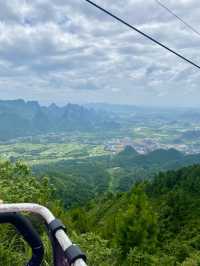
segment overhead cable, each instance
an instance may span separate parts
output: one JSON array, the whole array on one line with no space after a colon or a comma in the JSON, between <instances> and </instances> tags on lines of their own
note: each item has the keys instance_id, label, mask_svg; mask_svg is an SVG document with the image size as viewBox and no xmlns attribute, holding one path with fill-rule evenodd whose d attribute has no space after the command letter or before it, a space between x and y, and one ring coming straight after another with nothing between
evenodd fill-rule
<instances>
[{"instance_id":1,"label":"overhead cable","mask_svg":"<svg viewBox=\"0 0 200 266\"><path fill-rule=\"evenodd\" d=\"M162 3L158 0L155 0L158 5L159 5L172 15L178 19L180 21L188 28L194 32L196 34L200 36L200 32L196 30L196 29L183 19L174 12L168 7Z\"/></svg>"},{"instance_id":2,"label":"overhead cable","mask_svg":"<svg viewBox=\"0 0 200 266\"><path fill-rule=\"evenodd\" d=\"M84 0L95 7L113 18L118 21L135 31L142 35L143 36L147 38L158 45L172 53L183 60L197 68L200 69L200 65L198 65L191 60L182 55L159 41L147 34L130 24L123 19L115 15L109 11L97 4L90 0Z\"/></svg>"}]
</instances>

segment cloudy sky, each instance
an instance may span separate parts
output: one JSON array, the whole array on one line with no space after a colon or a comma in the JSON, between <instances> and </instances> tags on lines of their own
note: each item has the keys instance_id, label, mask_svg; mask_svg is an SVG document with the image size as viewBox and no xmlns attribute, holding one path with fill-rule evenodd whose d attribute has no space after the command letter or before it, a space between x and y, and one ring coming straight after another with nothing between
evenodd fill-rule
<instances>
[{"instance_id":1,"label":"cloudy sky","mask_svg":"<svg viewBox=\"0 0 200 266\"><path fill-rule=\"evenodd\" d=\"M81 103L96 102L123 103L141 105L200 106L200 70L196 69L163 49L156 46L148 40L115 21L88 4L85 0L0 0L0 99L6 99L23 98L29 100L38 100L45 105L53 101L59 104L64 104L68 102ZM123 18L146 33L175 49L200 65L200 36L194 33L158 5L155 0L94 0L99 4ZM160 0L200 32L200 0Z\"/></svg>"}]
</instances>

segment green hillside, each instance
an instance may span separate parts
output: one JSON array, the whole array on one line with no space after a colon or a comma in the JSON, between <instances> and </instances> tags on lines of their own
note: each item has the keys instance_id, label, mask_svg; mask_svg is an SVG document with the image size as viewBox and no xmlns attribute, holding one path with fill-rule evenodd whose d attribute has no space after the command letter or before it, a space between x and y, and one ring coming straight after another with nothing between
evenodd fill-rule
<instances>
[{"instance_id":1,"label":"green hillside","mask_svg":"<svg viewBox=\"0 0 200 266\"><path fill-rule=\"evenodd\" d=\"M84 205L89 201L97 197L103 193L112 192L127 192L136 182L144 180L149 180L153 178L154 174L164 170L171 170L190 165L200 163L200 155L185 155L174 149L166 150L156 150L145 155L140 155L132 147L127 147L125 150L116 155L112 156L107 155L103 156L96 156L79 159L63 160L55 163L41 164L33 166L33 170L36 175L48 175L51 181L55 186L59 196L63 201L66 209L77 206Z\"/></svg>"},{"instance_id":2,"label":"green hillside","mask_svg":"<svg viewBox=\"0 0 200 266\"><path fill-rule=\"evenodd\" d=\"M66 212L58 200L58 194L55 194L55 187L50 184L47 178L40 179L33 177L29 169L24 165L20 163L12 164L8 162L0 163L0 198L7 202L34 202L43 204L50 208L58 218L61 218L66 225L72 239L82 247L89 257L89 265L94 266L123 265L127 266L138 265L152 266L161 265L180 265L187 266L200 265L200 165L186 167L176 171L170 171L157 174L151 181L139 182L128 192L118 193L112 193L108 192L105 196L98 197L81 208L72 209ZM30 255L30 251L27 247L22 239L14 233L13 228L9 226L0 226L0 233L1 237L0 246L0 260L2 265L11 266L19 266L24 265ZM33 221L41 234L45 247L45 260L43 265L48 266L52 265L51 258L51 251L47 237L43 226L35 224L35 217Z\"/></svg>"},{"instance_id":3,"label":"green hillside","mask_svg":"<svg viewBox=\"0 0 200 266\"><path fill-rule=\"evenodd\" d=\"M80 243L83 250L87 253L89 260L89 265L100 265L100 261L106 260L106 264L101 265L107 265L111 261L110 252L107 241L102 239L101 237L93 233L89 233L83 236L76 234L74 227L70 221L70 218L60 203L55 195L53 186L49 183L48 178L43 178L39 180L31 174L30 170L24 165L20 163L12 164L9 162L0 162L0 199L7 203L20 202L32 202L44 205L52 211L56 217L61 219L68 229L68 232L75 243ZM20 266L25 265L31 256L31 251L25 242L17 233L12 226L6 225L0 225L0 265L11 266ZM40 234L45 248L45 257L42 266L49 266L53 265L52 258L52 251L50 243L48 240L45 224L39 223L35 216L31 216L30 218Z\"/></svg>"},{"instance_id":4,"label":"green hillside","mask_svg":"<svg viewBox=\"0 0 200 266\"><path fill-rule=\"evenodd\" d=\"M178 170L158 174L152 182L139 183L128 193L123 193L115 195L109 194L105 197L95 200L82 209L74 209L71 213L76 230L82 233L91 231L109 241L109 246L113 249L117 249L119 254L116 265L196 265L200 265L200 166L196 165Z\"/></svg>"}]
</instances>

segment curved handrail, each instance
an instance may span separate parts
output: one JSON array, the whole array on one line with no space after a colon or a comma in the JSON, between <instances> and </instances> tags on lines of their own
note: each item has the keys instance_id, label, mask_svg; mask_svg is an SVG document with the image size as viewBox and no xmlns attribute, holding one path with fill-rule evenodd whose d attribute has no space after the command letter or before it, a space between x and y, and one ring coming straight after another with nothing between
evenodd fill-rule
<instances>
[{"instance_id":1,"label":"curved handrail","mask_svg":"<svg viewBox=\"0 0 200 266\"><path fill-rule=\"evenodd\" d=\"M27 265L28 266L40 266L43 260L44 250L44 248L41 240L37 232L36 231L33 227L30 221L25 217L17 213L0 213L0 224L8 223L14 225L17 230L23 237L25 240L30 246L32 250L32 257Z\"/></svg>"},{"instance_id":2,"label":"curved handrail","mask_svg":"<svg viewBox=\"0 0 200 266\"><path fill-rule=\"evenodd\" d=\"M49 209L41 205L33 203L22 203L10 204L6 204L2 203L4 204L0 204L0 213L6 213L15 212L19 213L20 212L26 212L35 213L39 215L44 219L48 226L52 221L56 220L54 216ZM72 242L71 241L65 232L61 229L57 230L59 231L56 231L55 236L59 244L64 252L71 246L72 246ZM74 262L74 266L87 266L83 259L78 259Z\"/></svg>"}]
</instances>

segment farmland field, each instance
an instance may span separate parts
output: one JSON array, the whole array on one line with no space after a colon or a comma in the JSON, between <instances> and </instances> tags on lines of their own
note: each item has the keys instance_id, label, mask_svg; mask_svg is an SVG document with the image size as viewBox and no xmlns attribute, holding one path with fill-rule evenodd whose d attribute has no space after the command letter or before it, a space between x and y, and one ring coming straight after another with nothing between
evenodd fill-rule
<instances>
[{"instance_id":1,"label":"farmland field","mask_svg":"<svg viewBox=\"0 0 200 266\"><path fill-rule=\"evenodd\" d=\"M70 144L62 143L39 144L25 143L15 143L17 144L12 144L0 145L0 153L2 159L10 159L13 161L19 160L24 161L31 165L38 164L43 164L60 161L60 160L75 159L75 158L80 159L87 158L87 157L103 155L107 153L104 149L102 145L75 144L75 143Z\"/></svg>"},{"instance_id":2,"label":"farmland field","mask_svg":"<svg viewBox=\"0 0 200 266\"><path fill-rule=\"evenodd\" d=\"M133 125L131 122L126 128L124 127L119 131L111 131L87 133L82 134L82 136L77 132L70 134L46 134L34 136L26 138L21 138L0 144L0 152L1 158L5 160L9 159L12 161L24 161L30 165L54 163L62 160L79 159L85 159L89 157L106 155L108 154L117 153L127 145L131 145L139 152L146 153L152 150L163 148L166 149L173 147L183 152L191 154L200 152L200 142L198 138L190 138L184 139L180 137L190 129L178 123L175 125L161 125L154 123L154 126L150 123L145 126L138 124Z\"/></svg>"}]
</instances>

